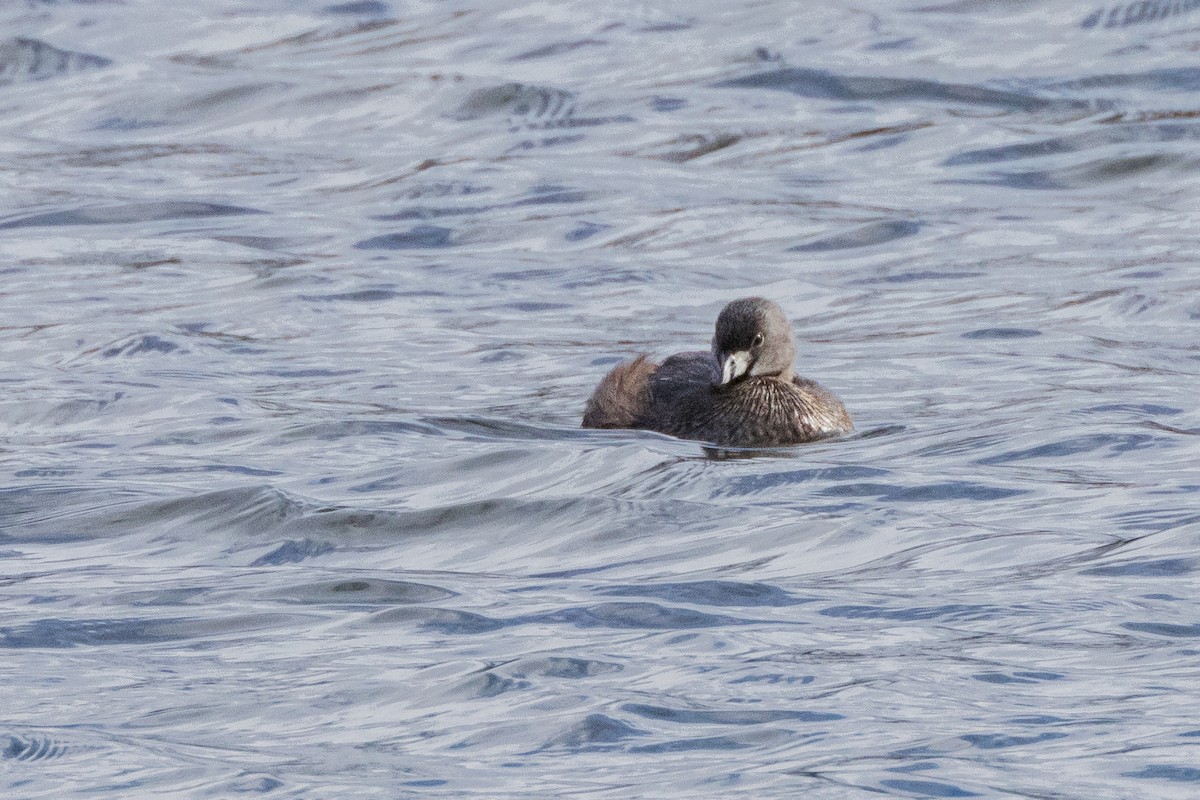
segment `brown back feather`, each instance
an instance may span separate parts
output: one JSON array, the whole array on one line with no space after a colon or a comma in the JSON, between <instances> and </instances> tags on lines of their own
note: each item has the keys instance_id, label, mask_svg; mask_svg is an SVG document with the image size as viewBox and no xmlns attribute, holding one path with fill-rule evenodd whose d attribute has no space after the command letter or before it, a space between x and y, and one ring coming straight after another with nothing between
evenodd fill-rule
<instances>
[{"instance_id":1,"label":"brown back feather","mask_svg":"<svg viewBox=\"0 0 1200 800\"><path fill-rule=\"evenodd\" d=\"M644 414L650 402L649 381L658 366L643 354L632 361L619 364L604 377L587 403L581 427L590 428L623 429L636 427L638 421Z\"/></svg>"}]
</instances>

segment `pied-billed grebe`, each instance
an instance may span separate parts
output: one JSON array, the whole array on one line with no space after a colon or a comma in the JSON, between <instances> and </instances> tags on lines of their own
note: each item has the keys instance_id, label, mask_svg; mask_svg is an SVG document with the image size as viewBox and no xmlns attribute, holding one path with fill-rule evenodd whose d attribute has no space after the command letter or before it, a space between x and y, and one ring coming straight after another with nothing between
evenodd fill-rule
<instances>
[{"instance_id":1,"label":"pied-billed grebe","mask_svg":"<svg viewBox=\"0 0 1200 800\"><path fill-rule=\"evenodd\" d=\"M659 366L643 355L613 368L600 383L587 403L582 425L586 428L629 428L644 429L728 447L775 447L799 443L849 432L854 424L839 398L816 382L794 375L795 348L790 323L779 305L765 298L752 297L731 301L718 316L711 352L687 352L670 356Z\"/></svg>"}]
</instances>

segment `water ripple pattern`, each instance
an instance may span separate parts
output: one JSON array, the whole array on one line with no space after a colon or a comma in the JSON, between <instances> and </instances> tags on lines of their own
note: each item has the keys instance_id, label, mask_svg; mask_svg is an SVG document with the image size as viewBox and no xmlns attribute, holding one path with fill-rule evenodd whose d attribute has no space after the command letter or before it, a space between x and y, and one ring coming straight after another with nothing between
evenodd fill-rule
<instances>
[{"instance_id":1,"label":"water ripple pattern","mask_svg":"<svg viewBox=\"0 0 1200 800\"><path fill-rule=\"evenodd\" d=\"M1200 279L1195 256L1200 204L1200 3L1187 1L715 3L249 0L243 4L36 1L0 4L0 619L0 795L5 797L550 798L1192 798L1200 794L1200 410ZM855 435L774 452L723 451L647 432L580 430L584 399L620 359L706 347L719 308L747 294L773 297L794 318L800 371L836 391L856 418Z\"/></svg>"}]
</instances>

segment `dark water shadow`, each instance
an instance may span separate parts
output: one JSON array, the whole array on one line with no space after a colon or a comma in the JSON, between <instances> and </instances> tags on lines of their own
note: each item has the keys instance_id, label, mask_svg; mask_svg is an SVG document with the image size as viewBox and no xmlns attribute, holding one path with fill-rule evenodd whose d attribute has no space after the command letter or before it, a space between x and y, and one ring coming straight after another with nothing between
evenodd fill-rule
<instances>
[{"instance_id":1,"label":"dark water shadow","mask_svg":"<svg viewBox=\"0 0 1200 800\"><path fill-rule=\"evenodd\" d=\"M572 607L532 614L501 618L456 609L415 606L392 608L372 615L364 624L413 624L445 634L474 635L522 625L565 625L582 629L686 631L753 624L755 620L698 611L694 609L648 602L606 602L588 606Z\"/></svg>"},{"instance_id":2,"label":"dark water shadow","mask_svg":"<svg viewBox=\"0 0 1200 800\"><path fill-rule=\"evenodd\" d=\"M1167 558L1165 559L1141 560L1106 566L1097 567L1081 570L1079 574L1084 575L1108 577L1152 578L1171 578L1184 576L1195 572L1200 564L1200 559L1190 558Z\"/></svg>"},{"instance_id":3,"label":"dark water shadow","mask_svg":"<svg viewBox=\"0 0 1200 800\"><path fill-rule=\"evenodd\" d=\"M47 212L0 222L0 229L45 226L99 225L112 225L183 219L195 219L224 216L259 214L266 213L256 209L202 202L182 201L163 201L154 203L135 203L116 206Z\"/></svg>"},{"instance_id":4,"label":"dark water shadow","mask_svg":"<svg viewBox=\"0 0 1200 800\"><path fill-rule=\"evenodd\" d=\"M628 703L622 706L622 710L648 719L683 724L756 725L780 721L815 722L827 722L846 718L842 714L785 709L729 709L715 710L674 708L656 705Z\"/></svg>"},{"instance_id":5,"label":"dark water shadow","mask_svg":"<svg viewBox=\"0 0 1200 800\"><path fill-rule=\"evenodd\" d=\"M1104 28L1118 28L1164 20L1193 12L1200 8L1200 0L1135 0L1131 2L1115 4L1106 8L1099 8L1086 16L1080 23L1081 29Z\"/></svg>"},{"instance_id":6,"label":"dark water shadow","mask_svg":"<svg viewBox=\"0 0 1200 800\"><path fill-rule=\"evenodd\" d=\"M323 619L315 615L272 613L257 613L216 618L189 617L160 619L146 618L122 619L43 619L27 624L0 628L0 648L21 649L57 649L81 646L97 647L127 645L146 645L213 637L289 627L306 626Z\"/></svg>"},{"instance_id":7,"label":"dark water shadow","mask_svg":"<svg viewBox=\"0 0 1200 800\"><path fill-rule=\"evenodd\" d=\"M1107 157L1080 164L1059 168L1012 172L995 172L988 178L949 180L945 183L988 185L1027 190L1061 190L1094 187L1133 179L1164 170L1195 172L1197 168L1196 161L1175 153L1158 153L1118 157Z\"/></svg>"},{"instance_id":8,"label":"dark water shadow","mask_svg":"<svg viewBox=\"0 0 1200 800\"><path fill-rule=\"evenodd\" d=\"M326 6L320 9L320 13L332 16L354 16L391 17L391 9L388 3L377 0L352 0L348 2Z\"/></svg>"},{"instance_id":9,"label":"dark water shadow","mask_svg":"<svg viewBox=\"0 0 1200 800\"><path fill-rule=\"evenodd\" d=\"M592 713L549 739L540 747L530 753L538 753L546 750L561 749L580 753L612 750L616 746L636 737L647 736L649 732L637 728L623 721L608 715L599 713Z\"/></svg>"},{"instance_id":10,"label":"dark water shadow","mask_svg":"<svg viewBox=\"0 0 1200 800\"><path fill-rule=\"evenodd\" d=\"M596 117L579 115L578 96L576 92L548 86L516 82L511 82L474 90L447 117L462 121L471 121L503 116L512 130L529 129L537 130L582 128L636 121L626 114ZM530 51L529 60L544 57L536 51Z\"/></svg>"},{"instance_id":11,"label":"dark water shadow","mask_svg":"<svg viewBox=\"0 0 1200 800\"><path fill-rule=\"evenodd\" d=\"M728 607L780 607L796 605L812 601L795 597L778 587L763 583L750 583L731 581L710 580L681 583L660 583L608 586L597 588L596 593L604 595L650 597L656 597L669 602Z\"/></svg>"},{"instance_id":12,"label":"dark water shadow","mask_svg":"<svg viewBox=\"0 0 1200 800\"><path fill-rule=\"evenodd\" d=\"M110 66L113 62L106 57L60 49L40 40L19 36L0 40L0 86L25 81L41 80Z\"/></svg>"},{"instance_id":13,"label":"dark water shadow","mask_svg":"<svg viewBox=\"0 0 1200 800\"><path fill-rule=\"evenodd\" d=\"M25 762L40 761L57 758L67 754L74 749L67 743L47 735L10 734L5 737L0 735L0 759ZM3 741L7 737L7 744Z\"/></svg>"},{"instance_id":14,"label":"dark water shadow","mask_svg":"<svg viewBox=\"0 0 1200 800\"><path fill-rule=\"evenodd\" d=\"M943 166L954 167L986 165L1076 153L1115 145L1134 144L1159 144L1200 139L1200 125L1193 123L1154 123L1113 125L1094 128L1078 134L1054 137L991 148L974 149L958 153L943 161Z\"/></svg>"},{"instance_id":15,"label":"dark water shadow","mask_svg":"<svg viewBox=\"0 0 1200 800\"><path fill-rule=\"evenodd\" d=\"M1106 449L1113 454L1118 454L1153 448L1169 444L1169 440L1148 434L1109 433L1078 436L1059 441L1020 450L1009 451L995 455L977 459L976 463L983 465L993 465L1047 458L1064 458Z\"/></svg>"},{"instance_id":16,"label":"dark water shadow","mask_svg":"<svg viewBox=\"0 0 1200 800\"><path fill-rule=\"evenodd\" d=\"M357 242L354 249L371 250L381 249L386 250L439 249L451 246L452 242L453 229L441 226L419 225L405 231L377 236Z\"/></svg>"},{"instance_id":17,"label":"dark water shadow","mask_svg":"<svg viewBox=\"0 0 1200 800\"><path fill-rule=\"evenodd\" d=\"M912 221L880 221L859 227L855 229L788 248L788 252L823 252L881 245L902 238L912 236L919 232L922 224Z\"/></svg>"},{"instance_id":18,"label":"dark water shadow","mask_svg":"<svg viewBox=\"0 0 1200 800\"><path fill-rule=\"evenodd\" d=\"M343 579L304 583L272 591L264 596L287 603L328 607L346 607L361 608L379 606L407 605L440 601L457 596L456 592L427 584L377 578L357 578L350 577Z\"/></svg>"},{"instance_id":19,"label":"dark water shadow","mask_svg":"<svg viewBox=\"0 0 1200 800\"><path fill-rule=\"evenodd\" d=\"M1037 111L1051 109L1085 110L1090 104L1085 101L1045 98L1017 92L963 84L953 84L927 80L868 76L848 76L817 69L791 67L758 73L713 84L714 88L743 88L782 91L806 97L844 101L928 101L942 104L957 104L992 107L1012 111Z\"/></svg>"}]
</instances>

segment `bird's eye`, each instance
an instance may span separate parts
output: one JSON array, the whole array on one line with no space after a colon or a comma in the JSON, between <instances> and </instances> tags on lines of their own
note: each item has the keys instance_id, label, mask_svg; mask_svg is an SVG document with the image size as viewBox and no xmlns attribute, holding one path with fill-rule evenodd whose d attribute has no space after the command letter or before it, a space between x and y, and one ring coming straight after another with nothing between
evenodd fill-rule
<instances>
[{"instance_id":1,"label":"bird's eye","mask_svg":"<svg viewBox=\"0 0 1200 800\"><path fill-rule=\"evenodd\" d=\"M756 334L753 340L752 346L758 347L762 345L764 341L764 336L761 332Z\"/></svg>"}]
</instances>

